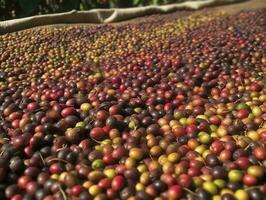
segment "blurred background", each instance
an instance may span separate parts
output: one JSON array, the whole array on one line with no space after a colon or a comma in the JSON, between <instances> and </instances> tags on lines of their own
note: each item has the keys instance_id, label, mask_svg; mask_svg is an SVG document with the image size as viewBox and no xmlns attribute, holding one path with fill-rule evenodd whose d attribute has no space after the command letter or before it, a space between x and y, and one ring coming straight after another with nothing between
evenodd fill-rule
<instances>
[{"instance_id":1,"label":"blurred background","mask_svg":"<svg viewBox=\"0 0 266 200\"><path fill-rule=\"evenodd\" d=\"M0 0L0 21L19 18L24 17L35 15L53 13L57 13L69 11L74 9L79 10L88 10L96 8L118 8L133 7L151 5L160 5L178 2L182 2L186 0Z\"/></svg>"}]
</instances>

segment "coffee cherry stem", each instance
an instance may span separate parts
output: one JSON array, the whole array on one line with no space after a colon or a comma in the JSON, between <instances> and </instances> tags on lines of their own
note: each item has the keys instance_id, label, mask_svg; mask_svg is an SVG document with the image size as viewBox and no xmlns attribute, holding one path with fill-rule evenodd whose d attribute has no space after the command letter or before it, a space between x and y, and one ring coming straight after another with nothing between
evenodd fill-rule
<instances>
[{"instance_id":1,"label":"coffee cherry stem","mask_svg":"<svg viewBox=\"0 0 266 200\"><path fill-rule=\"evenodd\" d=\"M184 187L183 189L190 194L193 194L191 195L196 196L196 193L189 189Z\"/></svg>"},{"instance_id":2,"label":"coffee cherry stem","mask_svg":"<svg viewBox=\"0 0 266 200\"><path fill-rule=\"evenodd\" d=\"M238 135L233 135L232 137L237 143L239 136Z\"/></svg>"},{"instance_id":3,"label":"coffee cherry stem","mask_svg":"<svg viewBox=\"0 0 266 200\"><path fill-rule=\"evenodd\" d=\"M1 138L0 140L0 144L2 144L2 145L7 143L11 140L8 138Z\"/></svg>"},{"instance_id":4,"label":"coffee cherry stem","mask_svg":"<svg viewBox=\"0 0 266 200\"><path fill-rule=\"evenodd\" d=\"M264 123L265 122L261 122L259 126L259 128L262 128Z\"/></svg>"},{"instance_id":5,"label":"coffee cherry stem","mask_svg":"<svg viewBox=\"0 0 266 200\"><path fill-rule=\"evenodd\" d=\"M150 157L153 162L154 160L154 159L150 153L149 156Z\"/></svg>"},{"instance_id":6,"label":"coffee cherry stem","mask_svg":"<svg viewBox=\"0 0 266 200\"><path fill-rule=\"evenodd\" d=\"M62 195L64 200L67 200L68 199L65 192L64 191L61 186L59 186L59 190Z\"/></svg>"},{"instance_id":7,"label":"coffee cherry stem","mask_svg":"<svg viewBox=\"0 0 266 200\"><path fill-rule=\"evenodd\" d=\"M101 142L91 137L89 138L98 144L101 144Z\"/></svg>"},{"instance_id":8,"label":"coffee cherry stem","mask_svg":"<svg viewBox=\"0 0 266 200\"><path fill-rule=\"evenodd\" d=\"M61 148L57 149L56 152L58 152L68 147L67 144L63 144Z\"/></svg>"},{"instance_id":9,"label":"coffee cherry stem","mask_svg":"<svg viewBox=\"0 0 266 200\"><path fill-rule=\"evenodd\" d=\"M263 166L263 163L260 161L258 161L258 164L261 166Z\"/></svg>"},{"instance_id":10,"label":"coffee cherry stem","mask_svg":"<svg viewBox=\"0 0 266 200\"><path fill-rule=\"evenodd\" d=\"M245 148L244 150L246 151L247 150L250 148L252 143L249 143Z\"/></svg>"},{"instance_id":11,"label":"coffee cherry stem","mask_svg":"<svg viewBox=\"0 0 266 200\"><path fill-rule=\"evenodd\" d=\"M40 111L44 111L45 110L44 107L41 107L41 108L34 110L31 112L30 113L30 114L34 114Z\"/></svg>"},{"instance_id":12,"label":"coffee cherry stem","mask_svg":"<svg viewBox=\"0 0 266 200\"><path fill-rule=\"evenodd\" d=\"M48 166L47 165L41 153L42 152L38 152L39 155L41 159L44 166Z\"/></svg>"},{"instance_id":13,"label":"coffee cherry stem","mask_svg":"<svg viewBox=\"0 0 266 200\"><path fill-rule=\"evenodd\" d=\"M238 99L232 103L235 103L233 104L237 103L241 101L241 98Z\"/></svg>"},{"instance_id":14,"label":"coffee cherry stem","mask_svg":"<svg viewBox=\"0 0 266 200\"><path fill-rule=\"evenodd\" d=\"M1 150L0 153L0 157L2 157L5 152L5 150Z\"/></svg>"},{"instance_id":15,"label":"coffee cherry stem","mask_svg":"<svg viewBox=\"0 0 266 200\"><path fill-rule=\"evenodd\" d=\"M69 164L69 162L63 159L57 158L52 158L47 161L49 162L56 161L60 161L65 163L68 164Z\"/></svg>"},{"instance_id":16,"label":"coffee cherry stem","mask_svg":"<svg viewBox=\"0 0 266 200\"><path fill-rule=\"evenodd\" d=\"M246 188L244 189L247 191L254 189L258 189L262 186L264 185L257 185L255 186L254 186Z\"/></svg>"}]
</instances>

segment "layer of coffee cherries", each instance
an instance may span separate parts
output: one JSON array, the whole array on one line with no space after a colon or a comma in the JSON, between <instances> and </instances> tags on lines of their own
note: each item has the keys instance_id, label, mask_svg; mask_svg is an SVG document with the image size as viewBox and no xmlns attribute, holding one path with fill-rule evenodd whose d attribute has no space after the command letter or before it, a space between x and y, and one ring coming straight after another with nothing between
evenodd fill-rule
<instances>
[{"instance_id":1,"label":"layer of coffee cherries","mask_svg":"<svg viewBox=\"0 0 266 200\"><path fill-rule=\"evenodd\" d=\"M152 200L176 199L215 200L262 200L266 194L266 61L266 9L258 10L241 12L228 16L220 14L203 14L197 15L186 12L150 16L147 21L143 20L113 25L75 25L42 27L21 31L0 36L0 199L21 200L103 200L107 199Z\"/></svg>"}]
</instances>

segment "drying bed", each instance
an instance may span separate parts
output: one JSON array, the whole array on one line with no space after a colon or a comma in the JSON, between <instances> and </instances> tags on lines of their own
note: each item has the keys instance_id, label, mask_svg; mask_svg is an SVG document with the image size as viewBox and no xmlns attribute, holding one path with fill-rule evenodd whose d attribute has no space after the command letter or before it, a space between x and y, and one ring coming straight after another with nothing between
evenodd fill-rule
<instances>
[{"instance_id":1,"label":"drying bed","mask_svg":"<svg viewBox=\"0 0 266 200\"><path fill-rule=\"evenodd\" d=\"M39 27L0 36L0 185L1 199L24 200L39 199L52 200L81 199L141 199L168 199L259 200L265 197L266 141L266 84L265 80L266 58L266 9L257 9L228 15L219 12L215 13L190 15L189 10L165 15L154 15L145 20L106 25L72 25Z\"/></svg>"}]
</instances>

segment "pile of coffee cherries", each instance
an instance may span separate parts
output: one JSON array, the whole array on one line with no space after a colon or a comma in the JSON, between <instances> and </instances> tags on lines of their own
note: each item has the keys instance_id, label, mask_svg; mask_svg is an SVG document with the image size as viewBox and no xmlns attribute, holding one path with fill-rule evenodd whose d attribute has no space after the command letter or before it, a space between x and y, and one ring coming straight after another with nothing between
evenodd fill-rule
<instances>
[{"instance_id":1,"label":"pile of coffee cherries","mask_svg":"<svg viewBox=\"0 0 266 200\"><path fill-rule=\"evenodd\" d=\"M0 36L0 199L21 200L104 200L111 199L134 200L175 200L179 199L212 200L263 200L266 195L266 50L266 8L250 11L245 11L229 16L222 14L204 14L196 15L186 11L164 15L153 15L144 20L111 25L76 25L41 27L7 34Z\"/></svg>"}]
</instances>

